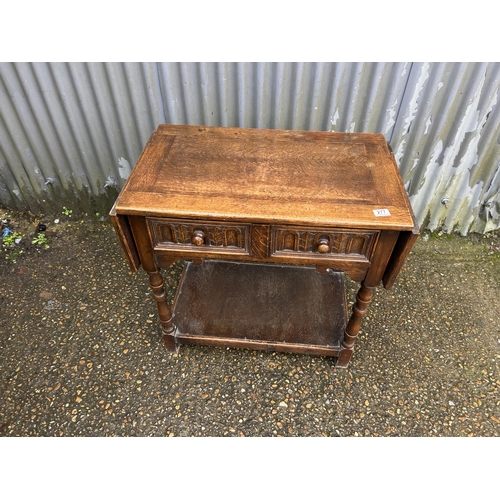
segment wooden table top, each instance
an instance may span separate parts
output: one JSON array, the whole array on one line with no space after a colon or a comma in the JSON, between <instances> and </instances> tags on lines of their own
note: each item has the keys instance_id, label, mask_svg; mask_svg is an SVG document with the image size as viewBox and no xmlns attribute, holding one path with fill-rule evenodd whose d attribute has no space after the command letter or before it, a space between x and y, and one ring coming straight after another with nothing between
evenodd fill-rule
<instances>
[{"instance_id":1,"label":"wooden table top","mask_svg":"<svg viewBox=\"0 0 500 500\"><path fill-rule=\"evenodd\" d=\"M413 214L397 165L382 134L369 134L234 128L179 125L160 125L151 137L115 204L116 214L146 215L206 220L234 220L269 223L293 223L306 225L411 230L415 225Z\"/></svg>"}]
</instances>

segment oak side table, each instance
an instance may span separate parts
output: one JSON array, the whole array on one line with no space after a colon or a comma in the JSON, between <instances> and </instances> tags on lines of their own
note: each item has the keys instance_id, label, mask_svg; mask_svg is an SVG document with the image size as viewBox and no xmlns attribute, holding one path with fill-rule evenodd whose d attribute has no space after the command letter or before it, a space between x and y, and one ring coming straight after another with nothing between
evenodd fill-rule
<instances>
[{"instance_id":1,"label":"oak side table","mask_svg":"<svg viewBox=\"0 0 500 500\"><path fill-rule=\"evenodd\" d=\"M377 286L382 282L386 289L392 286L418 235L418 227L394 157L382 134L367 134L190 126L185 125L160 125L152 135L109 214L131 269L137 271L141 265L148 275L153 295L157 304L164 345L171 352L184 343L282 351L334 356L338 367L348 367L361 322ZM168 305L161 272L180 259L186 262L173 306ZM361 284L350 317L346 309L343 273Z\"/></svg>"}]
</instances>

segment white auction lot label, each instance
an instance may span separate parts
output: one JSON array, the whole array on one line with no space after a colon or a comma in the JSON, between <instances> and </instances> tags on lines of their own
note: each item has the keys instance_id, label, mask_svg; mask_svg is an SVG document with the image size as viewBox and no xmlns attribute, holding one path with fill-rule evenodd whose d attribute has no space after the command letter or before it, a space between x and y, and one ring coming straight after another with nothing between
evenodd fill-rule
<instances>
[{"instance_id":1,"label":"white auction lot label","mask_svg":"<svg viewBox=\"0 0 500 500\"><path fill-rule=\"evenodd\" d=\"M384 216L389 216L391 215L388 209L376 209L378 210L373 210L373 212L377 217Z\"/></svg>"}]
</instances>

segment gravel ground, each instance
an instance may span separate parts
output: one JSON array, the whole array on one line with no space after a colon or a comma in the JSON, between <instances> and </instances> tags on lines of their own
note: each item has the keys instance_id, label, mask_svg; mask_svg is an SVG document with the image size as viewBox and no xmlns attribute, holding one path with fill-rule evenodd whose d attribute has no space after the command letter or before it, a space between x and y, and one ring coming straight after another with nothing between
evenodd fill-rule
<instances>
[{"instance_id":1,"label":"gravel ground","mask_svg":"<svg viewBox=\"0 0 500 500\"><path fill-rule=\"evenodd\" d=\"M484 236L422 235L392 290L378 289L362 327L349 369L337 371L328 357L182 345L178 354L168 354L161 344L155 305L144 272L130 273L110 223L96 218L73 219L62 214L60 222L4 212L1 219L10 218L10 227L24 236L16 248L24 251L15 257L12 251L0 253L0 436L498 436L500 432L499 367L500 353L500 238L498 232ZM40 221L46 224L50 248L31 244L31 236ZM170 298L174 295L181 264L164 273ZM349 282L349 298L352 303L355 284Z\"/></svg>"}]
</instances>

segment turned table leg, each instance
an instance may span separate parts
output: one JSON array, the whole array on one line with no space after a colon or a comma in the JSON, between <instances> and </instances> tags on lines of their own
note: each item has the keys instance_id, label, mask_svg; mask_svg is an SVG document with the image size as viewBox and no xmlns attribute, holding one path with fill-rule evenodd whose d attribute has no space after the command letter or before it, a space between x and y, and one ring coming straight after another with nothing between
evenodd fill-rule
<instances>
[{"instance_id":1,"label":"turned table leg","mask_svg":"<svg viewBox=\"0 0 500 500\"><path fill-rule=\"evenodd\" d=\"M362 319L365 315L368 307L372 299L375 287L368 287L363 282L357 294L355 302L352 309L352 314L347 325L336 366L341 367L347 367L354 350L354 345L360 329Z\"/></svg>"},{"instance_id":2,"label":"turned table leg","mask_svg":"<svg viewBox=\"0 0 500 500\"><path fill-rule=\"evenodd\" d=\"M175 352L178 348L175 337L176 329L172 321L172 313L168 303L164 285L164 281L155 260L144 218L138 217L129 217L131 227L137 246L138 251L143 269L148 273L150 286L152 290L154 299L157 303L158 313L160 321L162 334L163 343L168 351Z\"/></svg>"},{"instance_id":3,"label":"turned table leg","mask_svg":"<svg viewBox=\"0 0 500 500\"><path fill-rule=\"evenodd\" d=\"M347 324L336 365L338 368L347 368L348 365L354 351L354 345L360 329L362 320L372 299L375 289L381 281L388 262L399 235L398 231L384 231L381 234L372 258L371 265L365 277L357 294L355 302L352 309L352 313Z\"/></svg>"},{"instance_id":4,"label":"turned table leg","mask_svg":"<svg viewBox=\"0 0 500 500\"><path fill-rule=\"evenodd\" d=\"M171 309L168 305L163 279L158 269L154 271L148 271L150 286L153 292L154 299L157 303L159 317L161 326L163 343L168 351L176 351L177 347L175 337L175 326L173 326Z\"/></svg>"}]
</instances>

